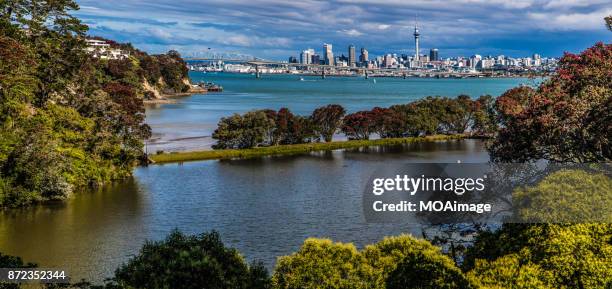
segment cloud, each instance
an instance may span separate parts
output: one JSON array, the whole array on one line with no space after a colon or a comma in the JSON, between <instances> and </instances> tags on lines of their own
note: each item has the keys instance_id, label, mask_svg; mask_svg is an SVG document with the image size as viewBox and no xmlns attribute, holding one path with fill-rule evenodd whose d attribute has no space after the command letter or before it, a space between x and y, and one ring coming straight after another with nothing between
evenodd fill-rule
<instances>
[{"instance_id":1,"label":"cloud","mask_svg":"<svg viewBox=\"0 0 612 289\"><path fill-rule=\"evenodd\" d=\"M344 34L348 36L357 37L363 35L363 33L355 29L346 29L338 31L339 33Z\"/></svg>"},{"instance_id":2,"label":"cloud","mask_svg":"<svg viewBox=\"0 0 612 289\"><path fill-rule=\"evenodd\" d=\"M548 30L572 31L583 30L595 30L598 28L602 28L604 24L602 20L605 16L612 15L612 8L589 12L591 13L569 13L565 14L549 13L529 13L528 16L539 29Z\"/></svg>"},{"instance_id":3,"label":"cloud","mask_svg":"<svg viewBox=\"0 0 612 289\"><path fill-rule=\"evenodd\" d=\"M173 47L190 51L198 51L197 47L213 47L218 50L239 51L263 57L286 59L290 54L282 54L292 50L294 55L309 47L320 48L324 42L332 43L342 53L351 42L359 47L367 47L372 55L390 52L412 53L414 21L417 14L421 35L422 48L437 47L442 52L456 53L463 51L482 54L495 53L506 48L513 53L530 53L534 50L559 54L566 50L580 49L591 43L593 38L608 35L602 23L603 15L611 13L608 0L581 1L577 0L399 0L303 0L297 1L275 0L105 0L76 0L83 7L76 15L90 26L90 33L133 43L137 47L145 47L153 52L161 52ZM571 43L562 42L542 44L541 39L563 39L556 36L573 31L582 34ZM533 46L520 47L519 43L532 43Z\"/></svg>"}]
</instances>

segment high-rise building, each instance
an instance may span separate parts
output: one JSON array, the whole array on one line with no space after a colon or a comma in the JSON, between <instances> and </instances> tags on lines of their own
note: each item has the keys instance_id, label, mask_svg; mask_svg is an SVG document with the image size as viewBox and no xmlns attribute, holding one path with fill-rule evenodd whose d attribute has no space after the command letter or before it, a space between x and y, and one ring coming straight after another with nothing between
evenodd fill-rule
<instances>
[{"instance_id":1,"label":"high-rise building","mask_svg":"<svg viewBox=\"0 0 612 289\"><path fill-rule=\"evenodd\" d=\"M367 49L363 48L361 48L360 61L360 62L365 63L363 62L368 62L369 58Z\"/></svg>"},{"instance_id":2,"label":"high-rise building","mask_svg":"<svg viewBox=\"0 0 612 289\"><path fill-rule=\"evenodd\" d=\"M542 63L541 56L538 54L533 54L533 65L536 66L540 66Z\"/></svg>"},{"instance_id":3,"label":"high-rise building","mask_svg":"<svg viewBox=\"0 0 612 289\"><path fill-rule=\"evenodd\" d=\"M390 54L386 54L383 61L383 66L386 68L393 66L394 62L394 59L392 55Z\"/></svg>"},{"instance_id":4,"label":"high-rise building","mask_svg":"<svg viewBox=\"0 0 612 289\"><path fill-rule=\"evenodd\" d=\"M430 61L439 61L439 53L438 49L434 48L432 49L430 49L429 58Z\"/></svg>"},{"instance_id":5,"label":"high-rise building","mask_svg":"<svg viewBox=\"0 0 612 289\"><path fill-rule=\"evenodd\" d=\"M330 44L325 43L323 46L324 56L324 60L326 65L334 65L334 58L332 49L332 45Z\"/></svg>"},{"instance_id":6,"label":"high-rise building","mask_svg":"<svg viewBox=\"0 0 612 289\"><path fill-rule=\"evenodd\" d=\"M319 65L321 64L320 57L318 54L315 54L311 56L311 63L314 64Z\"/></svg>"},{"instance_id":7,"label":"high-rise building","mask_svg":"<svg viewBox=\"0 0 612 289\"><path fill-rule=\"evenodd\" d=\"M356 59L355 50L355 46L351 44L348 48L348 66L353 67L357 66L356 65Z\"/></svg>"},{"instance_id":8,"label":"high-rise building","mask_svg":"<svg viewBox=\"0 0 612 289\"><path fill-rule=\"evenodd\" d=\"M309 64L313 63L311 61L312 56L315 54L314 49L306 49L308 50L304 50L300 55L300 63L305 64Z\"/></svg>"},{"instance_id":9,"label":"high-rise building","mask_svg":"<svg viewBox=\"0 0 612 289\"><path fill-rule=\"evenodd\" d=\"M294 56L290 56L288 60L288 63L298 63L298 61L296 57Z\"/></svg>"}]
</instances>

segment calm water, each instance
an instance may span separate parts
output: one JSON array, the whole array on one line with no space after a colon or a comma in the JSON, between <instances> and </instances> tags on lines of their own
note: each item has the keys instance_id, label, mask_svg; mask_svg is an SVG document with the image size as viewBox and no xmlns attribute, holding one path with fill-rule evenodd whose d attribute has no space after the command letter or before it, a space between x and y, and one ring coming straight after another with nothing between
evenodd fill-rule
<instances>
[{"instance_id":1,"label":"calm water","mask_svg":"<svg viewBox=\"0 0 612 289\"><path fill-rule=\"evenodd\" d=\"M353 242L360 246L375 242L385 236L408 232L420 234L419 228L397 224L367 224L362 216L361 197L366 182L376 170L383 166L412 162L486 162L488 157L480 140L461 141L415 144L389 147L315 153L289 157L271 157L251 160L207 161L136 168L133 180L105 188L99 192L80 194L66 203L0 213L0 252L24 257L28 261L35 261L44 267L63 268L69 271L72 277L100 281L111 275L114 269L137 251L146 239L161 239L175 227L189 233L199 233L214 229L219 231L226 244L238 248L248 260L262 260L271 269L277 257L296 251L306 237L328 237L338 241Z\"/></svg>"},{"instance_id":2,"label":"calm water","mask_svg":"<svg viewBox=\"0 0 612 289\"><path fill-rule=\"evenodd\" d=\"M249 74L208 73L192 72L190 76L195 82L204 81L211 81L221 85L226 89L223 93L213 93L182 98L176 103L150 106L147 111L147 121L153 129L155 139L147 146L150 153L159 150L172 151L208 149L213 142L210 137L221 117L256 109L289 107L294 113L308 115L316 108L323 105L335 103L343 105L349 112L370 109L374 106L387 106L406 103L431 95L454 96L465 94L475 97L486 94L497 96L507 90L520 84L529 84L532 80L515 78L485 79L472 78L468 79L398 78L377 78L375 84L373 79L365 79L361 77L329 77L324 80L316 76L304 77L304 81L300 81L300 76L290 75L263 75L260 80Z\"/></svg>"}]
</instances>

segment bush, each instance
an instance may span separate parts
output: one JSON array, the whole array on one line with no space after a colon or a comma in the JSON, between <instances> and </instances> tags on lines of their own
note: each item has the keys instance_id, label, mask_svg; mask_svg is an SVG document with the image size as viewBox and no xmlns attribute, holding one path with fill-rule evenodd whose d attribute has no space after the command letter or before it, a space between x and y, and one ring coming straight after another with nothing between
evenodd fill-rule
<instances>
[{"instance_id":1,"label":"bush","mask_svg":"<svg viewBox=\"0 0 612 289\"><path fill-rule=\"evenodd\" d=\"M175 230L164 240L157 242L147 242L136 256L116 270L114 281L121 287L154 289L159 288L176 288L245 289L269 288L270 284L267 272L260 264L248 266L243 257L234 249L225 247L217 232L205 233L198 236L187 236Z\"/></svg>"},{"instance_id":2,"label":"bush","mask_svg":"<svg viewBox=\"0 0 612 289\"><path fill-rule=\"evenodd\" d=\"M369 288L368 283L370 271L364 265L366 261L353 244L334 243L328 239L320 239L310 238L305 240L303 246L295 253L291 255L278 258L274 274L272 278L275 288L284 289L307 289L326 288L330 289L349 288Z\"/></svg>"},{"instance_id":3,"label":"bush","mask_svg":"<svg viewBox=\"0 0 612 289\"><path fill-rule=\"evenodd\" d=\"M36 268L38 264L30 263L24 263L22 259L18 257L8 255L4 255L0 252L0 268ZM17 289L21 287L20 284L12 283L8 283L0 282L0 289Z\"/></svg>"},{"instance_id":4,"label":"bush","mask_svg":"<svg viewBox=\"0 0 612 289\"><path fill-rule=\"evenodd\" d=\"M412 288L419 289L424 289L429 288L434 289L462 289L475 288L449 258L440 254L428 254L425 252L417 252L404 258L394 271L390 273L386 281L386 289L408 289Z\"/></svg>"},{"instance_id":5,"label":"bush","mask_svg":"<svg viewBox=\"0 0 612 289\"><path fill-rule=\"evenodd\" d=\"M472 278L481 279L489 284L496 280L500 282L499 286L509 283L508 288L520 288L522 280L530 276L538 276L538 282L550 288L609 288L612 283L612 226L605 224L504 224L499 230L492 232L485 231L477 236L473 247L468 248L463 265L466 270L472 270L468 273ZM510 263L518 270L513 273L516 278L504 279L501 276L497 279L491 279L490 274L497 271L503 271ZM530 284L536 284L535 280L529 280ZM512 274L508 272L503 274Z\"/></svg>"},{"instance_id":6,"label":"bush","mask_svg":"<svg viewBox=\"0 0 612 289\"><path fill-rule=\"evenodd\" d=\"M326 239L307 239L302 247L294 254L279 258L273 276L273 282L276 288L288 289L307 288L368 288L373 289L396 288L438 288L434 285L446 284L451 287L440 288L472 288L471 284L455 265L451 259L443 255L438 248L423 240L419 240L407 235L386 238L376 244L367 246L361 253L351 244L335 243ZM420 281L411 285L405 282L418 277ZM415 284L435 286L433 287L410 287ZM410 274L411 271L418 272L418 275ZM430 273L424 274L425 270Z\"/></svg>"}]
</instances>

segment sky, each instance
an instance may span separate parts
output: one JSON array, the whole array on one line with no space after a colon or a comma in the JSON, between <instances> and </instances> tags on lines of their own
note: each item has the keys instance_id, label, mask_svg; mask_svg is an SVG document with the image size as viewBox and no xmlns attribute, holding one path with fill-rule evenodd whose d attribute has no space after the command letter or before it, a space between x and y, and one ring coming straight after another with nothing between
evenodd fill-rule
<instances>
[{"instance_id":1,"label":"sky","mask_svg":"<svg viewBox=\"0 0 612 289\"><path fill-rule=\"evenodd\" d=\"M132 43L135 47L150 53L162 53L174 48L186 57L207 57L213 55L248 55L271 60L286 60L290 56L298 56L303 49L314 48L321 55L323 43L332 43L334 55L347 54L349 44L368 49L371 57L388 53L414 54L414 27L416 18L421 35L420 42L422 54L432 48L438 48L441 57L469 56L474 54L525 57L537 53L545 57L559 57L566 51L577 53L599 41L611 43L612 33L605 28L603 17L612 14L612 0L381 0L339 0L327 1L305 0L118 0L76 0L80 7L74 14L90 27L89 34Z\"/></svg>"}]
</instances>

